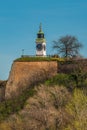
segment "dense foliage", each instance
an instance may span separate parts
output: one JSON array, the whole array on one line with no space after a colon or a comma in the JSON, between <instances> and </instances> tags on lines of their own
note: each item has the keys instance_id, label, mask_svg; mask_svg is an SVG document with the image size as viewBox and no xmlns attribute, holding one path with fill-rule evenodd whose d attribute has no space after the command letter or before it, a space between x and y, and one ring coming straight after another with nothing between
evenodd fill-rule
<instances>
[{"instance_id":1,"label":"dense foliage","mask_svg":"<svg viewBox=\"0 0 87 130\"><path fill-rule=\"evenodd\" d=\"M82 75L84 74L79 72L78 73L74 73L74 72L70 74L62 74L64 73L58 74L54 77L50 79L45 82L46 85L52 85L50 86L55 85L60 85L61 86L62 85L66 87L71 90L73 90L75 88L83 88L87 89L87 74ZM84 75L86 75L84 79L83 80Z\"/></svg>"}]
</instances>

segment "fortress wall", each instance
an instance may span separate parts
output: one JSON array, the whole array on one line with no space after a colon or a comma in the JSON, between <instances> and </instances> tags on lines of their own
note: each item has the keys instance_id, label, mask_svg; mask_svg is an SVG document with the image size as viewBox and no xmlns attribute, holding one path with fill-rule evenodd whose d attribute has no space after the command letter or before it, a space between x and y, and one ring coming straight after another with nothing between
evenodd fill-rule
<instances>
[{"instance_id":1,"label":"fortress wall","mask_svg":"<svg viewBox=\"0 0 87 130\"><path fill-rule=\"evenodd\" d=\"M84 72L87 72L87 59L77 59L79 60L74 60L63 62L64 63L60 62L58 64L58 73L64 73L69 74L73 72L80 70L79 69Z\"/></svg>"},{"instance_id":2,"label":"fortress wall","mask_svg":"<svg viewBox=\"0 0 87 130\"><path fill-rule=\"evenodd\" d=\"M6 87L5 96L6 99L11 98L17 96L18 96L19 92L20 93L27 88L31 87L32 85L36 85L36 84L45 80L57 74L57 72L58 66L57 61L42 61L37 62L13 62L13 63L9 77Z\"/></svg>"}]
</instances>

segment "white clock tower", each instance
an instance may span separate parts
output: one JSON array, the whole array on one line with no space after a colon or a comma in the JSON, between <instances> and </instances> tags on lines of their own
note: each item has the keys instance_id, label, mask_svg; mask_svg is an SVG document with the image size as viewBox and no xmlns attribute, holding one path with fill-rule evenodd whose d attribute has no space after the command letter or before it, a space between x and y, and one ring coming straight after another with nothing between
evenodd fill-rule
<instances>
[{"instance_id":1,"label":"white clock tower","mask_svg":"<svg viewBox=\"0 0 87 130\"><path fill-rule=\"evenodd\" d=\"M39 32L37 33L36 46L36 56L44 56L42 57L46 56L46 39L44 38L44 34L42 30L42 25L40 23Z\"/></svg>"}]
</instances>

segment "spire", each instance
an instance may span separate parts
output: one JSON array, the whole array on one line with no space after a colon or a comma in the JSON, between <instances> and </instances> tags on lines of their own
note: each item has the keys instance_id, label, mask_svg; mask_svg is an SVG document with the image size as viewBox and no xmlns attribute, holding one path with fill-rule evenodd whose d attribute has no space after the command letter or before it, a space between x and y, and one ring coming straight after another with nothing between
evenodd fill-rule
<instances>
[{"instance_id":1,"label":"spire","mask_svg":"<svg viewBox=\"0 0 87 130\"><path fill-rule=\"evenodd\" d=\"M42 32L42 23L40 23L39 30L39 32Z\"/></svg>"}]
</instances>

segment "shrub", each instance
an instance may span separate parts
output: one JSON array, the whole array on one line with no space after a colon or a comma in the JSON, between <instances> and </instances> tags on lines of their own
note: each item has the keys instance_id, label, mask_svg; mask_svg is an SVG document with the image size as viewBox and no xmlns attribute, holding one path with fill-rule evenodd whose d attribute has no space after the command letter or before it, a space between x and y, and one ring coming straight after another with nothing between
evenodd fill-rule
<instances>
[{"instance_id":1,"label":"shrub","mask_svg":"<svg viewBox=\"0 0 87 130\"><path fill-rule=\"evenodd\" d=\"M1 124L3 125L8 123L9 129L14 130L47 130L61 130L66 126L66 122L68 122L65 110L64 111L65 106L68 102L70 98L70 94L69 93L65 87L61 87L55 86L52 87L41 85L40 86L35 88L35 90L37 93L32 97L28 98L25 105L23 110L22 110L18 113L15 114L11 116ZM2 128L0 124L0 129ZM3 129L1 130L5 130L7 129ZM58 102L55 101L58 100ZM59 107L56 107L57 106Z\"/></svg>"},{"instance_id":2,"label":"shrub","mask_svg":"<svg viewBox=\"0 0 87 130\"><path fill-rule=\"evenodd\" d=\"M50 79L45 82L46 85L52 85L50 86L54 85L58 85L61 86L62 85L70 89L73 89L75 86L75 81L71 79L71 75L67 74L57 74L57 75Z\"/></svg>"},{"instance_id":3,"label":"shrub","mask_svg":"<svg viewBox=\"0 0 87 130\"><path fill-rule=\"evenodd\" d=\"M20 95L14 99L13 98L9 100L7 100L3 102L0 103L0 121L4 119L10 115L11 114L12 114L16 113L22 109L23 109L23 108L25 104L25 100L26 102L27 98L32 97L35 93L36 91L32 88L30 89L25 90L21 95Z\"/></svg>"},{"instance_id":4,"label":"shrub","mask_svg":"<svg viewBox=\"0 0 87 130\"><path fill-rule=\"evenodd\" d=\"M70 127L70 130L86 130L87 128L87 95L85 95L85 94L82 90L78 89L75 89L74 92L72 99L69 103L66 108L68 113L72 116L71 124L68 125L67 129L64 130L68 130Z\"/></svg>"}]
</instances>

